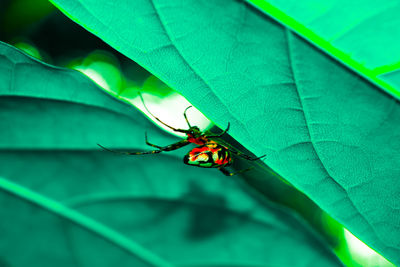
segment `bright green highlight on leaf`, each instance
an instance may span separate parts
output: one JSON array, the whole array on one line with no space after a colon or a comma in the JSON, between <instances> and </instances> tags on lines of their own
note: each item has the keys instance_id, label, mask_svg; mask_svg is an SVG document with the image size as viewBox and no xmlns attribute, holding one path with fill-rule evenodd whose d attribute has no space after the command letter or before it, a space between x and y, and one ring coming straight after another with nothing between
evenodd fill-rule
<instances>
[{"instance_id":1,"label":"bright green highlight on leaf","mask_svg":"<svg viewBox=\"0 0 400 267\"><path fill-rule=\"evenodd\" d=\"M80 63L74 62L73 66L69 66L82 72L96 82L101 87L108 91L118 92L122 89L123 85L123 78L120 71L120 67L116 58L112 55L101 50L90 53L85 59L83 59Z\"/></svg>"},{"instance_id":2,"label":"bright green highlight on leaf","mask_svg":"<svg viewBox=\"0 0 400 267\"><path fill-rule=\"evenodd\" d=\"M344 232L347 242L350 251L352 256L352 262L348 262L348 266L358 266L357 263L358 263L360 267L396 267L386 260L358 239L348 231L344 229Z\"/></svg>"},{"instance_id":3,"label":"bright green highlight on leaf","mask_svg":"<svg viewBox=\"0 0 400 267\"><path fill-rule=\"evenodd\" d=\"M170 133L182 137L186 135L173 131L156 120L153 116L154 115L164 122L176 128L186 129L188 126L183 116L184 110L191 105L183 96L177 93L156 77L152 75L145 79L142 85L135 84L127 80L121 72L117 59L112 54L99 50L91 53L83 59L75 59L67 65L70 68L76 69L84 74L111 95L125 102L127 102L135 106L148 116L152 120L162 128ZM193 125L197 125L201 129L207 129L210 125L210 121L193 106L188 112L190 120ZM142 102L139 97L139 92L146 95L145 103L153 115L150 114L144 107Z\"/></svg>"},{"instance_id":4,"label":"bright green highlight on leaf","mask_svg":"<svg viewBox=\"0 0 400 267\"><path fill-rule=\"evenodd\" d=\"M400 39L400 34L398 30L400 26L400 20L397 14L400 7L398 1L392 0L383 2L374 0L364 1L352 1L340 0L318 1L313 0L301 1L247 0L252 4L308 40L318 47L360 74L360 75L369 80L395 97L400 98L400 75L384 75L394 72L400 72L400 53L398 47Z\"/></svg>"},{"instance_id":5,"label":"bright green highlight on leaf","mask_svg":"<svg viewBox=\"0 0 400 267\"><path fill-rule=\"evenodd\" d=\"M31 45L27 43L21 42L17 42L19 43L14 44L15 47L22 50L32 56L40 60L42 59L42 58L38 49Z\"/></svg>"}]
</instances>

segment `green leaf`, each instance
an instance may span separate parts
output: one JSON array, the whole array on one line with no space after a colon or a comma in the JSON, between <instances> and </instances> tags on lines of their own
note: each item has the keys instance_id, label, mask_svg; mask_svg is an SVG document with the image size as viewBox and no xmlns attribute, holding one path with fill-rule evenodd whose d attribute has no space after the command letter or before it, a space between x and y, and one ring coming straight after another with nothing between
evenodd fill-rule
<instances>
[{"instance_id":1,"label":"green leaf","mask_svg":"<svg viewBox=\"0 0 400 267\"><path fill-rule=\"evenodd\" d=\"M30 190L0 177L0 201L6 208L1 210L2 223L2 239L0 256L4 258L14 266L52 266L62 264L62 266L71 266L84 264L99 266L110 266L110 262L115 264L119 262L125 266L131 265L138 266L172 266L140 246L133 241L113 230L69 208L58 202L45 197ZM23 253L22 257L17 255L15 251ZM98 252L102 252L99 259Z\"/></svg>"},{"instance_id":2,"label":"green leaf","mask_svg":"<svg viewBox=\"0 0 400 267\"><path fill-rule=\"evenodd\" d=\"M138 117L141 113L132 111L132 106L122 103L103 91L90 80L78 72L56 67L41 63L34 59L21 54L21 52L1 42L0 51L0 79L2 83L1 94L3 98L10 101L3 101L0 117L5 130L1 130L0 148L19 149L89 149L98 148L97 143L115 147L130 146L134 145L138 148L147 149L144 143L144 131L135 139L131 135L121 134L134 132L137 127L147 128L151 127L151 123ZM172 142L176 140L164 134L152 136L155 142L162 138ZM112 128L105 121L116 121ZM65 114L58 114L60 109L65 109ZM85 121L80 117L82 113L86 116ZM58 132L48 131L54 127ZM136 121L136 126L132 125L131 120ZM25 119L28 113L30 120ZM42 101L32 101L38 98ZM17 102L14 97L19 97Z\"/></svg>"},{"instance_id":3,"label":"green leaf","mask_svg":"<svg viewBox=\"0 0 400 267\"><path fill-rule=\"evenodd\" d=\"M343 266L328 247L303 221L286 209L266 201L237 179L229 179L215 170L186 166L174 153L128 157L93 148L98 141L106 146L121 147L127 142L125 148L132 150L144 149L143 131L150 127L149 136L154 143L167 144L174 140L150 123L140 112L104 93L79 72L57 68L41 63L5 44L0 43L0 73L9 74L0 76L0 129L1 139L0 162L8 162L0 168L0 218L0 263L12 266L166 266L174 265L191 266L308 266L315 264L322 266Z\"/></svg>"},{"instance_id":4,"label":"green leaf","mask_svg":"<svg viewBox=\"0 0 400 267\"><path fill-rule=\"evenodd\" d=\"M400 40L400 33L398 29L400 25L400 20L398 16L399 2L392 1L377 2L373 0L361 1L330 0L317 2L312 0L300 1L252 0L248 1L280 22L293 30L314 44L377 85L399 99L400 95L400 53L397 47L398 40Z\"/></svg>"},{"instance_id":5,"label":"green leaf","mask_svg":"<svg viewBox=\"0 0 400 267\"><path fill-rule=\"evenodd\" d=\"M248 4L238 1L221 0L216 2L185 1L177 3L159 0L145 0L115 4L105 1L78 0L72 1L52 0L64 13L123 53L143 66L170 86L180 92L210 119L222 128L229 121L231 125L230 134L243 145L257 155L267 154L264 162L309 196L319 205L358 237L395 263L400 263L400 233L399 184L400 142L400 106L396 100L362 79L319 51Z\"/></svg>"}]
</instances>

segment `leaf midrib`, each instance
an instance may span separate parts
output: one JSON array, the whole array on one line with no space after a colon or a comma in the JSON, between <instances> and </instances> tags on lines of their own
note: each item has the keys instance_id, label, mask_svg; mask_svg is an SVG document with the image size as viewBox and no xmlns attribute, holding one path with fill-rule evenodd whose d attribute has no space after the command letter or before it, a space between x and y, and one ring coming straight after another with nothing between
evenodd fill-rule
<instances>
[{"instance_id":1,"label":"leaf midrib","mask_svg":"<svg viewBox=\"0 0 400 267\"><path fill-rule=\"evenodd\" d=\"M293 65L295 60L293 56L294 51L291 46L291 35L289 29L285 29L288 55L289 62L290 68L294 82L295 88L299 101L309 137L310 143L312 148L315 153L316 157L322 168L321 168L326 174L330 181L337 185L336 187L341 191L342 195L346 197L349 201L351 205L358 213L371 232L374 233L375 237L379 240L384 244L385 243L376 232L374 228L370 224L368 220L364 215L358 208L347 193L346 189L338 182L336 181L325 166L319 154L316 143L313 140L313 136L311 132L311 126L308 121L310 121L306 113L303 101L300 93L300 89L298 85L298 81L297 76L295 69ZM387 246L393 248L397 250L397 248L392 246Z\"/></svg>"}]
</instances>

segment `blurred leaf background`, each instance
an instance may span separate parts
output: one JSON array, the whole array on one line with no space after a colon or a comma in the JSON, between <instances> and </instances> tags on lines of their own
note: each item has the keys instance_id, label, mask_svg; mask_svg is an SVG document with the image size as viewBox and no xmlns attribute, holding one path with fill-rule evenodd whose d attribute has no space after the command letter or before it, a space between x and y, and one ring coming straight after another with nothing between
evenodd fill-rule
<instances>
[{"instance_id":1,"label":"blurred leaf background","mask_svg":"<svg viewBox=\"0 0 400 267\"><path fill-rule=\"evenodd\" d=\"M56 263L66 266L147 266L268 266L309 266L316 262L321 266L341 266L340 262L330 253L332 249L346 266L393 266L359 241L303 194L290 185L266 166L259 163L254 171L229 179L220 175L216 170L204 170L182 165L181 158L186 151L140 158L130 158L106 153L97 149L96 142L107 146L132 150L145 149L143 133L147 130L153 143L168 144L178 140L153 125L135 108L110 97L77 73L69 72L61 75L58 83L41 83L37 77L26 81L35 92L26 88L1 88L1 155L0 179L2 211L0 258L1 266L52 266ZM125 100L135 98L138 90L165 100L175 94L172 89L134 62L118 52L64 16L47 1L10 0L0 2L0 40L22 50L47 64L79 70L111 94ZM31 71L46 70L51 75L57 71L34 61L2 44L4 55L13 55L24 64L34 66ZM225 141L246 152L245 148L228 137ZM247 162L237 161L236 169L248 168ZM178 108L173 118L182 116L182 109ZM66 89L71 97L61 96ZM66 83L66 77L74 77L70 83ZM8 66L3 59L3 70ZM27 72L19 77L28 77Z\"/></svg>"}]
</instances>

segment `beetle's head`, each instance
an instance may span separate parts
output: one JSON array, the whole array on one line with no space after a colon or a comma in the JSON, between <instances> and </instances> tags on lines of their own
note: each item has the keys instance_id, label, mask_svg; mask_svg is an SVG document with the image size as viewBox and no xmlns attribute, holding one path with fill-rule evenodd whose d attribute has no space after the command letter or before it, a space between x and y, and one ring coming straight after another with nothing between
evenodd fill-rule
<instances>
[{"instance_id":1,"label":"beetle's head","mask_svg":"<svg viewBox=\"0 0 400 267\"><path fill-rule=\"evenodd\" d=\"M193 136L193 138L195 138L199 137L203 134L197 126L191 126L189 129L187 134L189 135L189 134Z\"/></svg>"}]
</instances>

